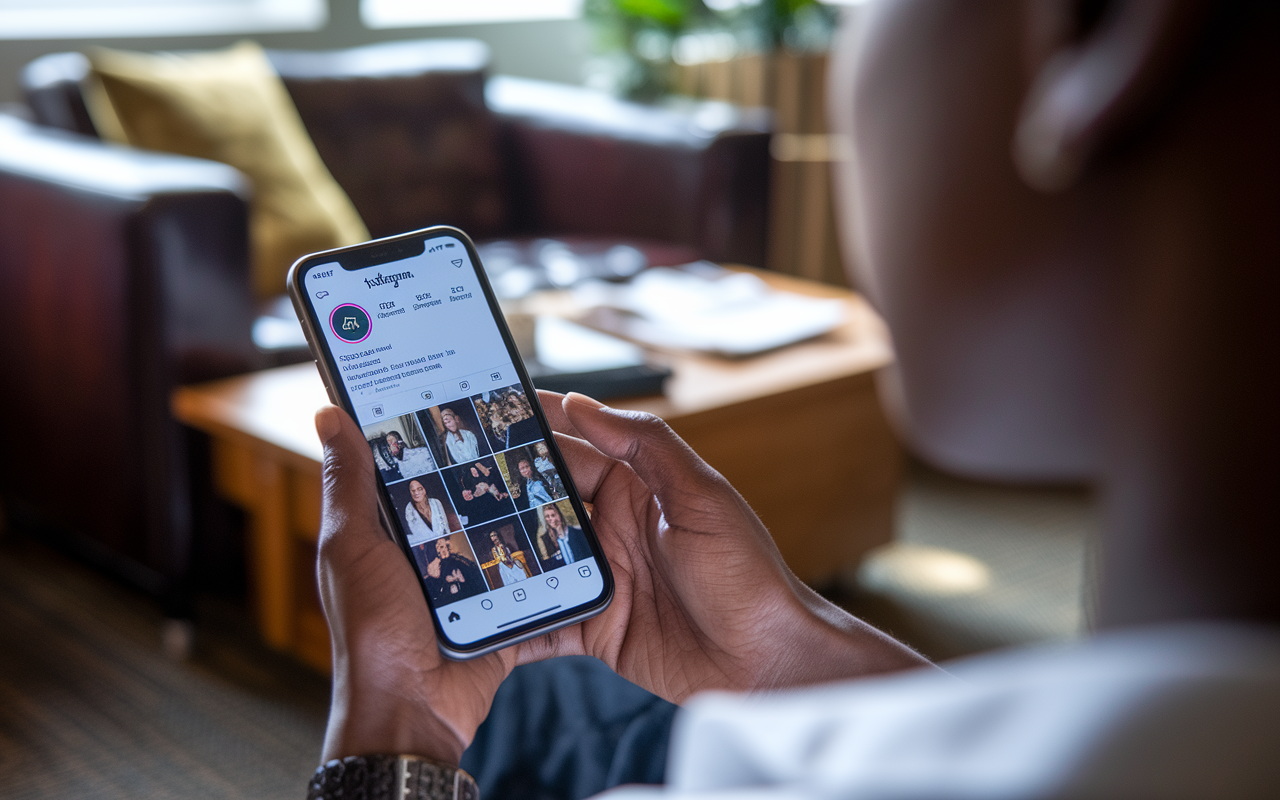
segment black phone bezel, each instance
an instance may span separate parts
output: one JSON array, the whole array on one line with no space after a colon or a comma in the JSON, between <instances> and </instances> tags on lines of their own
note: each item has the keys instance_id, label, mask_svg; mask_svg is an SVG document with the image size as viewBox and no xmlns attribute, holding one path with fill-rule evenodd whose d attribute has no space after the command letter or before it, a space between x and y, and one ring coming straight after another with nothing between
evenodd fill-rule
<instances>
[{"instance_id":1,"label":"black phone bezel","mask_svg":"<svg viewBox=\"0 0 1280 800\"><path fill-rule=\"evenodd\" d=\"M589 618L605 610L613 600L615 586L609 563L558 446L534 386L528 374L471 238L458 228L441 225L305 256L291 266L287 280L289 293L331 400L343 409L359 424L352 402L341 380L335 359L320 328L321 322L311 302L304 279L314 266L337 264L349 272L381 266L425 253L429 240L449 237L457 239L466 249L471 265L531 407L548 444L548 449L565 485L568 498L591 547L603 581L602 593L594 600L464 646L453 642L443 629L421 576L381 475L375 475L384 525L411 565L428 607L441 652L454 660L468 660Z\"/></svg>"}]
</instances>

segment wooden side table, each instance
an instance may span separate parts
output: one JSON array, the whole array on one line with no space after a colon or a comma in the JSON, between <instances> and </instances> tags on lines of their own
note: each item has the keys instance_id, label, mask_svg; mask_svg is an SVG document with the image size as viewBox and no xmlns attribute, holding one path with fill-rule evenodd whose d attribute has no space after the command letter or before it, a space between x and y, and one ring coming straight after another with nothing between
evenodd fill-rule
<instances>
[{"instance_id":1,"label":"wooden side table","mask_svg":"<svg viewBox=\"0 0 1280 800\"><path fill-rule=\"evenodd\" d=\"M857 295L844 290L771 273L759 273L778 288L841 299L849 308L846 324L822 338L754 358L734 361L690 354L667 354L674 373L664 395L611 401L615 407L644 410L661 416L706 460L734 484L769 528L789 566L805 581L820 585L891 537L902 455L877 399L873 373L892 359L887 333L876 313ZM319 531L321 449L313 427L314 412L329 400L313 364L302 364L179 389L171 400L177 419L211 435L215 490L248 513L251 577L259 626L266 642L325 672L330 666L328 631L320 609L315 582L315 547Z\"/></svg>"}]
</instances>

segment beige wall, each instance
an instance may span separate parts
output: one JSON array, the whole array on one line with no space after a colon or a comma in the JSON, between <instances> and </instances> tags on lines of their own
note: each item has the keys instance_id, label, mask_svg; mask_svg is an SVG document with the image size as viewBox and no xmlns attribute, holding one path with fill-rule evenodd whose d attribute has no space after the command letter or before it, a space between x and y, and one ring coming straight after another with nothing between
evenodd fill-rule
<instances>
[{"instance_id":1,"label":"beige wall","mask_svg":"<svg viewBox=\"0 0 1280 800\"><path fill-rule=\"evenodd\" d=\"M369 30L359 21L358 0L330 0L330 18L325 28L311 32L231 35L134 38L0 41L0 103L21 101L17 80L19 70L34 58L47 53L80 49L89 44L141 50L183 50L219 47L243 38L253 38L267 47L298 49L332 49L382 41L426 37L470 37L486 41L493 50L493 72L573 83L581 83L581 69L588 42L586 26L581 20L532 22L379 30Z\"/></svg>"}]
</instances>

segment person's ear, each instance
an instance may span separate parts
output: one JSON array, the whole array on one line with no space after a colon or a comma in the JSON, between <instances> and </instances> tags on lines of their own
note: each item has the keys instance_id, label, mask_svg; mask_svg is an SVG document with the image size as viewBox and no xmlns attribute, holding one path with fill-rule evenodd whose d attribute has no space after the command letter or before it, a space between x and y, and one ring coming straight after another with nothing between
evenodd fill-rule
<instances>
[{"instance_id":1,"label":"person's ear","mask_svg":"<svg viewBox=\"0 0 1280 800\"><path fill-rule=\"evenodd\" d=\"M1032 187L1045 191L1058 191L1072 186L1091 163L1157 108L1162 98L1176 83L1195 47L1197 29L1208 22L1211 0L1027 0L1024 5L1025 54L1032 79L1030 91L1023 104L1013 144L1013 156L1021 177Z\"/></svg>"}]
</instances>

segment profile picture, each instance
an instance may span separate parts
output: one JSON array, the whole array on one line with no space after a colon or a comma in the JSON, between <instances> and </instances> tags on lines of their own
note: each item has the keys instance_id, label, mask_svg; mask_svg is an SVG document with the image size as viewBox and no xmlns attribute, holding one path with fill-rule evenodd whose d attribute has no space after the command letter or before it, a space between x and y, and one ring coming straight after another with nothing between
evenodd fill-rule
<instances>
[{"instance_id":1,"label":"profile picture","mask_svg":"<svg viewBox=\"0 0 1280 800\"><path fill-rule=\"evenodd\" d=\"M496 522L467 529L468 539L481 561L481 568L488 583L493 588L511 585L540 573L541 569L532 552L522 525L517 518L509 517Z\"/></svg>"},{"instance_id":2,"label":"profile picture","mask_svg":"<svg viewBox=\"0 0 1280 800\"><path fill-rule=\"evenodd\" d=\"M452 500L462 525L468 527L488 522L514 513L515 508L504 479L493 457L489 456L446 469L442 474L446 489Z\"/></svg>"},{"instance_id":3,"label":"profile picture","mask_svg":"<svg viewBox=\"0 0 1280 800\"><path fill-rule=\"evenodd\" d=\"M471 403L467 398L420 411L416 414L424 431L428 431L434 437L443 458L442 465L456 465L472 461L489 454L491 449Z\"/></svg>"},{"instance_id":4,"label":"profile picture","mask_svg":"<svg viewBox=\"0 0 1280 800\"><path fill-rule=\"evenodd\" d=\"M404 414L366 425L362 429L374 455L375 463L386 483L391 483L407 478L435 471L440 465L435 443L425 436L414 414Z\"/></svg>"},{"instance_id":5,"label":"profile picture","mask_svg":"<svg viewBox=\"0 0 1280 800\"><path fill-rule=\"evenodd\" d=\"M460 530L462 526L453 507L439 473L418 476L387 487L398 520L404 528L411 546Z\"/></svg>"},{"instance_id":6,"label":"profile picture","mask_svg":"<svg viewBox=\"0 0 1280 800\"><path fill-rule=\"evenodd\" d=\"M527 510L567 497L559 475L550 460L545 441L540 441L532 445L519 446L499 454L496 458L509 488L509 492L517 510ZM537 456L539 444L546 456Z\"/></svg>"},{"instance_id":7,"label":"profile picture","mask_svg":"<svg viewBox=\"0 0 1280 800\"><path fill-rule=\"evenodd\" d=\"M544 572L589 558L592 554L580 522L569 501L563 500L521 513L520 518L532 542Z\"/></svg>"},{"instance_id":8,"label":"profile picture","mask_svg":"<svg viewBox=\"0 0 1280 800\"><path fill-rule=\"evenodd\" d=\"M483 592L488 589L471 547L465 534L461 532L422 543L412 548L413 555L428 594L437 607L449 604Z\"/></svg>"},{"instance_id":9,"label":"profile picture","mask_svg":"<svg viewBox=\"0 0 1280 800\"><path fill-rule=\"evenodd\" d=\"M495 452L542 439L543 435L526 394L518 384L476 395L471 400L484 432Z\"/></svg>"}]
</instances>

